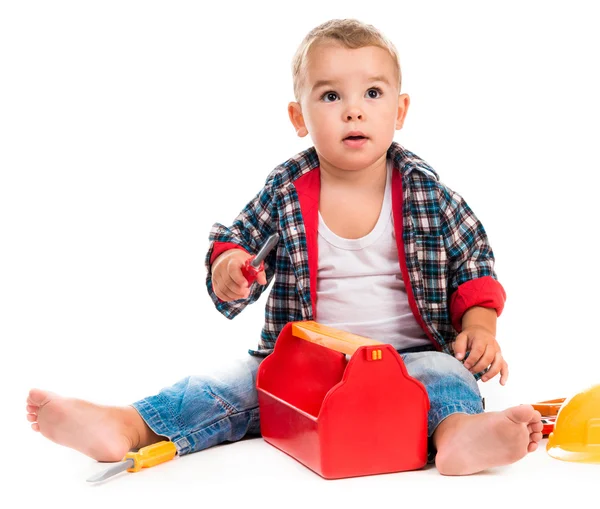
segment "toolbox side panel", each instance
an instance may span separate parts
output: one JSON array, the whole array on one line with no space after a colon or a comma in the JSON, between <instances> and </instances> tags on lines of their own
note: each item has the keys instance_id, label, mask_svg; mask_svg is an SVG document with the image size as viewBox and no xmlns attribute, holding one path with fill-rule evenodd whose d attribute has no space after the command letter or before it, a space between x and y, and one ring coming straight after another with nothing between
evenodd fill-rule
<instances>
[{"instance_id":1,"label":"toolbox side panel","mask_svg":"<svg viewBox=\"0 0 600 509\"><path fill-rule=\"evenodd\" d=\"M427 416L429 401L424 387L407 374L401 358L391 345L381 345L382 357L377 360L370 360L372 349L363 347L350 360L342 382L325 397L319 418L321 454L323 461L323 476L329 478L348 477L419 469L427 464Z\"/></svg>"},{"instance_id":2,"label":"toolbox side panel","mask_svg":"<svg viewBox=\"0 0 600 509\"><path fill-rule=\"evenodd\" d=\"M286 453L316 472L321 474L321 462L317 424L317 419L301 411L259 388L258 392L260 411L260 419L261 433L265 441Z\"/></svg>"},{"instance_id":3,"label":"toolbox side panel","mask_svg":"<svg viewBox=\"0 0 600 509\"><path fill-rule=\"evenodd\" d=\"M316 417L318 416L323 400L330 389L341 380L347 363L345 355L297 337L292 335L292 323L288 323L283 329L276 343L274 352L265 359L259 367L257 379L257 387L266 391L295 407Z\"/></svg>"}]
</instances>

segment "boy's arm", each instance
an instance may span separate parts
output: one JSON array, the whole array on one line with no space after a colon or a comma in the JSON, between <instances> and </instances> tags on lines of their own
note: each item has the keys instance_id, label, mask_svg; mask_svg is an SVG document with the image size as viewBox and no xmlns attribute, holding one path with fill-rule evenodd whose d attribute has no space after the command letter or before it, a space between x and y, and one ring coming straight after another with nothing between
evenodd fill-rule
<instances>
[{"instance_id":1,"label":"boy's arm","mask_svg":"<svg viewBox=\"0 0 600 509\"><path fill-rule=\"evenodd\" d=\"M442 226L449 267L449 310L452 324L459 333L463 328L463 315L472 307L481 307L495 310L498 317L503 309L506 296L504 289L497 279L494 269L494 255L483 226L463 199L456 193L444 188L441 201Z\"/></svg>"},{"instance_id":2,"label":"boy's arm","mask_svg":"<svg viewBox=\"0 0 600 509\"><path fill-rule=\"evenodd\" d=\"M215 294L212 284L211 266L217 257L231 249L241 249L251 254L255 254L273 232L277 230L277 214L269 179L265 186L244 208L236 218L231 226L227 227L219 223L215 223L211 229L209 237L210 243L205 259L205 265L207 270L206 283L208 292L216 308L230 320L241 312L248 304L257 300L268 285L274 274L276 249L272 251L264 262L267 285L251 285L249 298L226 302L221 301Z\"/></svg>"},{"instance_id":3,"label":"boy's arm","mask_svg":"<svg viewBox=\"0 0 600 509\"><path fill-rule=\"evenodd\" d=\"M480 328L487 331L494 336L496 335L496 331L497 313L495 309L476 306L468 309L464 314L462 318L462 330L470 328Z\"/></svg>"},{"instance_id":4,"label":"boy's arm","mask_svg":"<svg viewBox=\"0 0 600 509\"><path fill-rule=\"evenodd\" d=\"M508 366L502 355L499 345L495 338L497 317L501 314L506 297L503 287L497 280L494 270L494 257L483 226L462 198L455 193L448 191L443 195L446 199L442 207L444 215L444 237L449 260L449 288L451 293L449 309L453 326L459 333L453 345L456 358L462 360L470 352L463 365L477 376L483 372L482 381L487 381L500 373L500 383L504 385L508 377Z\"/></svg>"}]
</instances>

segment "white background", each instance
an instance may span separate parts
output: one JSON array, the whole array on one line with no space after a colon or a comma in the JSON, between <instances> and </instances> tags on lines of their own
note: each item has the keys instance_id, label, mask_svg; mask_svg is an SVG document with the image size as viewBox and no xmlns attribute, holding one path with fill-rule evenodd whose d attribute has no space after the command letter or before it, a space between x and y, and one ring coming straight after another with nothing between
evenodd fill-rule
<instances>
[{"instance_id":1,"label":"white background","mask_svg":"<svg viewBox=\"0 0 600 509\"><path fill-rule=\"evenodd\" d=\"M509 298L498 326L498 337L511 369L509 383L502 389L496 380L480 385L489 409L568 396L599 381L597 237L599 101L598 49L600 42L592 2L416 2L372 0L368 2L95 2L0 2L0 323L3 450L16 468L4 470L3 483L20 497L16 507L38 506L41 497L61 496L65 506L130 504L150 488L206 504L229 499L252 506L260 503L259 483L277 504L289 505L306 482L316 500L351 504L349 494L388 493L387 501L422 500L425 481L445 504L487 500L511 474L516 486L529 490L532 481L563 487L586 478L596 466L564 464L549 458L544 450L499 474L452 481L429 471L328 484L260 441L247 441L192 456L141 474L93 489L82 481L100 468L94 461L51 443L31 431L24 415L28 388L39 387L101 403L124 405L150 394L188 374L199 373L257 346L265 298L231 322L216 312L205 290L204 256L212 223L230 223L276 165L311 145L310 138L298 139L287 117L286 104L293 99L290 63L295 49L309 29L331 18L355 17L378 27L397 45L401 58L404 91L413 99L405 125L394 139L430 162L446 184L464 196L485 226L497 257L496 270ZM554 469L551 477L542 477L537 468ZM205 487L219 483L218 498Z\"/></svg>"}]
</instances>

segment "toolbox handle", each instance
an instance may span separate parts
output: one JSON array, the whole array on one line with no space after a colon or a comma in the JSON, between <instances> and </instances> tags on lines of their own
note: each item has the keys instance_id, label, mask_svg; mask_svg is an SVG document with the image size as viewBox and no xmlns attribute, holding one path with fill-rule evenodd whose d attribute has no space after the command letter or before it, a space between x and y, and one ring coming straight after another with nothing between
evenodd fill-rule
<instances>
[{"instance_id":1,"label":"toolbox handle","mask_svg":"<svg viewBox=\"0 0 600 509\"><path fill-rule=\"evenodd\" d=\"M292 335L297 337L341 353L351 355L359 348L363 346L382 345L383 343L375 340L323 325L314 321L302 321L292 323Z\"/></svg>"},{"instance_id":2,"label":"toolbox handle","mask_svg":"<svg viewBox=\"0 0 600 509\"><path fill-rule=\"evenodd\" d=\"M560 398L558 399L548 400L536 403L532 405L534 409L539 411L542 417L556 416L565 400L565 398Z\"/></svg>"}]
</instances>

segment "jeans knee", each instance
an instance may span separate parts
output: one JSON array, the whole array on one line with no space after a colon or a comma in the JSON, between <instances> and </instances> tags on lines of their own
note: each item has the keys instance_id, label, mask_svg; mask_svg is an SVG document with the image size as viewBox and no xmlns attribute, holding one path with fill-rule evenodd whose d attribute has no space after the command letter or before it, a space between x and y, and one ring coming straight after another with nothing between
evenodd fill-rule
<instances>
[{"instance_id":1,"label":"jeans knee","mask_svg":"<svg viewBox=\"0 0 600 509\"><path fill-rule=\"evenodd\" d=\"M455 397L481 400L476 380L472 374L464 367L462 363L450 355L440 352L420 352L405 355L405 364L409 375L423 383L431 399L451 399Z\"/></svg>"}]
</instances>

